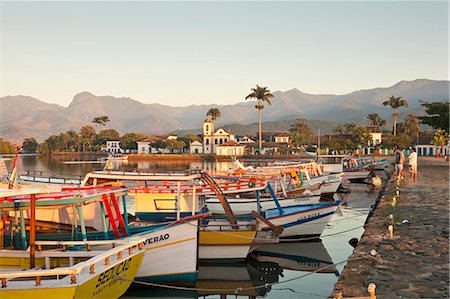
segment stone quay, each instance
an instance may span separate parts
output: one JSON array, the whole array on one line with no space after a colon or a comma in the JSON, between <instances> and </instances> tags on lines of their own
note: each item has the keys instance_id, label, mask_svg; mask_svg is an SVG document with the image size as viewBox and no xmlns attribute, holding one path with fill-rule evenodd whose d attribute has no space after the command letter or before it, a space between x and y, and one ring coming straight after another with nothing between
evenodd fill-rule
<instances>
[{"instance_id":1,"label":"stone quay","mask_svg":"<svg viewBox=\"0 0 450 299\"><path fill-rule=\"evenodd\" d=\"M399 182L393 174L385 188L380 194L379 199L366 223L365 231L352 254L330 297L337 298L339 293L345 298L369 296L367 288L370 283L376 283L376 298L449 298L449 163L442 158L437 159L433 157L419 157L417 182L409 180L408 165L405 165L405 177ZM391 236L388 228L391 224L393 229Z\"/></svg>"}]
</instances>

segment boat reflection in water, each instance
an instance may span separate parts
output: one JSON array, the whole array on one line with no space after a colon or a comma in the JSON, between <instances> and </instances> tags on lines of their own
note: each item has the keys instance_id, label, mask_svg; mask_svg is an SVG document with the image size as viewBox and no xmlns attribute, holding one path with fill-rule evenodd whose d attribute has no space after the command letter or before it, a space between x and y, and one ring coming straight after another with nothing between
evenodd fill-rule
<instances>
[{"instance_id":1,"label":"boat reflection in water","mask_svg":"<svg viewBox=\"0 0 450 299\"><path fill-rule=\"evenodd\" d=\"M249 255L246 263L215 263L211 262L200 263L198 280L195 285L195 291L142 287L139 283L129 289L123 298L195 298L213 295L220 295L220 298L225 298L229 295L233 296L245 296L251 298L259 296L264 296L271 290L271 286L266 284L278 282L283 270L276 263L270 262L259 261Z\"/></svg>"},{"instance_id":2,"label":"boat reflection in water","mask_svg":"<svg viewBox=\"0 0 450 299\"><path fill-rule=\"evenodd\" d=\"M300 271L323 273L332 273L339 277L339 273L331 258L321 240L315 240L317 241L289 242L290 243L285 242L277 244L260 246L252 255L260 262L272 262L278 264L282 269Z\"/></svg>"}]
</instances>

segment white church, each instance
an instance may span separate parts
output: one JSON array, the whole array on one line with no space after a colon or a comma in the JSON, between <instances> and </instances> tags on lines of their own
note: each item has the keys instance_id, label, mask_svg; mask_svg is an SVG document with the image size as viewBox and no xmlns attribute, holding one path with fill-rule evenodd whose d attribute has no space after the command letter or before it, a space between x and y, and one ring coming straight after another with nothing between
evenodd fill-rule
<instances>
[{"instance_id":1,"label":"white church","mask_svg":"<svg viewBox=\"0 0 450 299\"><path fill-rule=\"evenodd\" d=\"M225 153L229 153L235 155L243 155L245 148L245 146L238 144L235 140L235 135L226 131L222 128L220 128L216 131L214 131L214 121L208 118L203 123L203 144L199 142L192 142L190 146L190 153L207 154L213 154L224 155ZM232 147L231 151L227 148Z\"/></svg>"}]
</instances>

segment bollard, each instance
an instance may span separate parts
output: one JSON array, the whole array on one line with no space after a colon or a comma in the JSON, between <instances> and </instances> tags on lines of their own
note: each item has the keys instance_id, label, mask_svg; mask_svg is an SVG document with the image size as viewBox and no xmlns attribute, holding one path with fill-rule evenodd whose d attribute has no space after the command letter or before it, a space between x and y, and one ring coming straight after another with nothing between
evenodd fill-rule
<instances>
[{"instance_id":1,"label":"bollard","mask_svg":"<svg viewBox=\"0 0 450 299\"><path fill-rule=\"evenodd\" d=\"M105 260L105 265L108 266L109 266L109 257L106 257Z\"/></svg>"},{"instance_id":2,"label":"bollard","mask_svg":"<svg viewBox=\"0 0 450 299\"><path fill-rule=\"evenodd\" d=\"M398 187L396 187L396 196L398 197L400 193L398 189Z\"/></svg>"},{"instance_id":3,"label":"bollard","mask_svg":"<svg viewBox=\"0 0 450 299\"><path fill-rule=\"evenodd\" d=\"M390 239L391 238L392 240L393 236L393 225L389 225L388 227Z\"/></svg>"},{"instance_id":4,"label":"bollard","mask_svg":"<svg viewBox=\"0 0 450 299\"><path fill-rule=\"evenodd\" d=\"M392 200L392 206L395 207L396 206L396 202L397 202L395 195Z\"/></svg>"},{"instance_id":5,"label":"bollard","mask_svg":"<svg viewBox=\"0 0 450 299\"><path fill-rule=\"evenodd\" d=\"M91 266L90 264L90 274L94 274L95 272L95 268L93 263Z\"/></svg>"},{"instance_id":6,"label":"bollard","mask_svg":"<svg viewBox=\"0 0 450 299\"><path fill-rule=\"evenodd\" d=\"M389 219L393 220L394 218L393 214L390 214L389 217Z\"/></svg>"}]
</instances>

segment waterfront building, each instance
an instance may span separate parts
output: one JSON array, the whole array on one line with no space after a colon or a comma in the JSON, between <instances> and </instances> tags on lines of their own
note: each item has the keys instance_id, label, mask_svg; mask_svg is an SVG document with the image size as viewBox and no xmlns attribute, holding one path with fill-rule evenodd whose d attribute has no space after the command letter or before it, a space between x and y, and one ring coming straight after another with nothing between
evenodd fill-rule
<instances>
[{"instance_id":1,"label":"waterfront building","mask_svg":"<svg viewBox=\"0 0 450 299\"><path fill-rule=\"evenodd\" d=\"M373 126L368 126L367 128L371 137L371 138L368 142L368 146L375 146L381 144L382 140L382 133L379 127Z\"/></svg>"},{"instance_id":2,"label":"waterfront building","mask_svg":"<svg viewBox=\"0 0 450 299\"><path fill-rule=\"evenodd\" d=\"M107 140L106 143L106 148L103 149L105 152L113 154L118 154L126 152L121 148L120 147L120 140L116 139L118 140Z\"/></svg>"},{"instance_id":3,"label":"waterfront building","mask_svg":"<svg viewBox=\"0 0 450 299\"><path fill-rule=\"evenodd\" d=\"M202 154L203 152L203 144L201 142L197 141L192 141L194 142L191 142L189 147L191 155L192 154Z\"/></svg>"},{"instance_id":4,"label":"waterfront building","mask_svg":"<svg viewBox=\"0 0 450 299\"><path fill-rule=\"evenodd\" d=\"M214 131L214 121L210 119L206 119L203 123L203 154L217 154L217 147L229 141L235 141L235 135L229 132L222 128L220 128L216 131Z\"/></svg>"}]
</instances>

